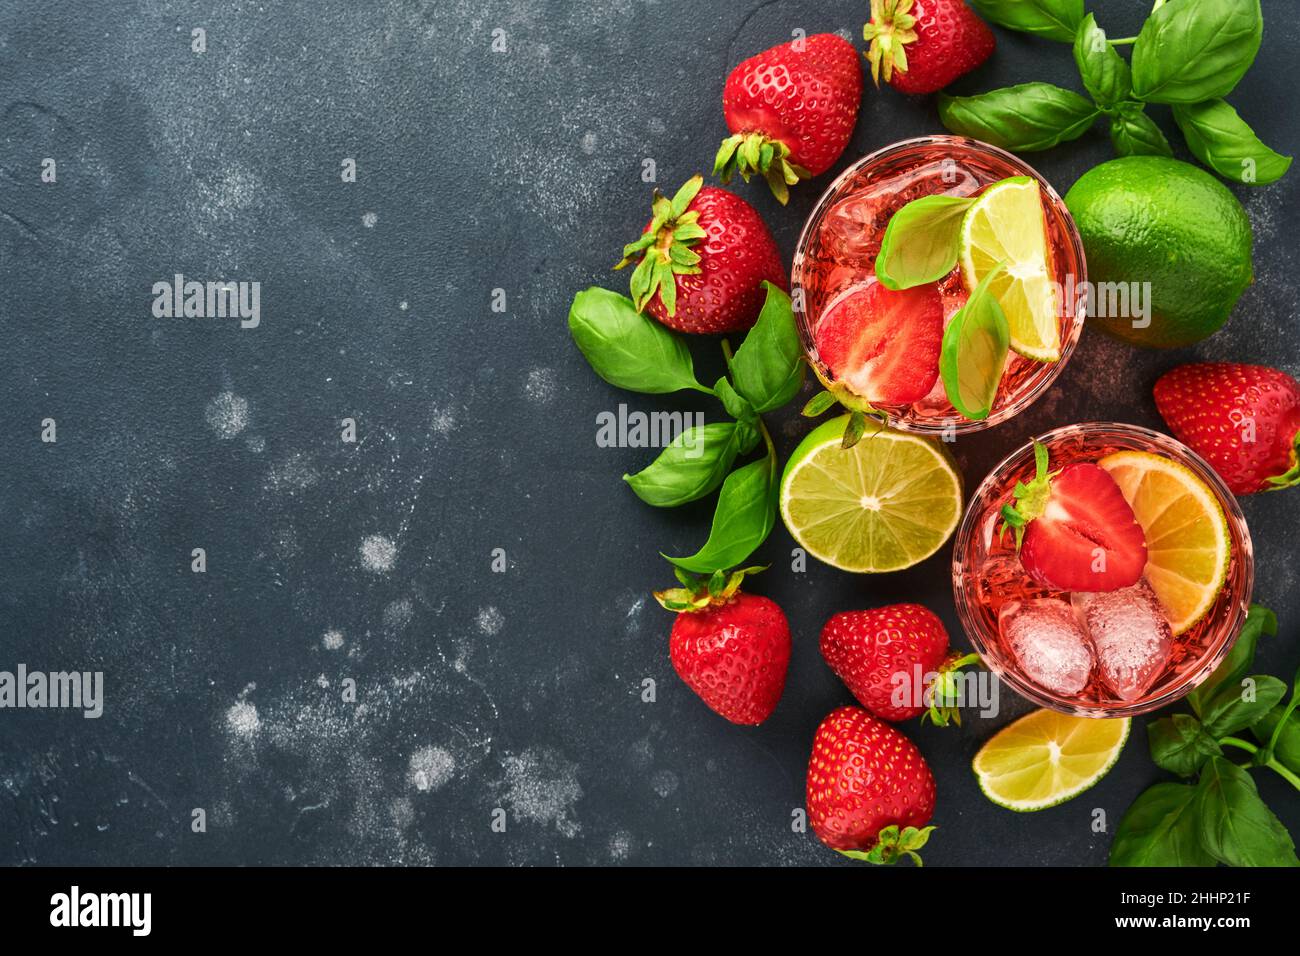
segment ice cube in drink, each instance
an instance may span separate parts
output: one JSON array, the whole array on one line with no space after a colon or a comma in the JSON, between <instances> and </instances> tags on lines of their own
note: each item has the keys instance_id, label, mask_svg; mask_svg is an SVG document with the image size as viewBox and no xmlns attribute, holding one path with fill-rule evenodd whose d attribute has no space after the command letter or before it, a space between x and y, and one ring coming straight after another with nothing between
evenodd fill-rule
<instances>
[{"instance_id":1,"label":"ice cube in drink","mask_svg":"<svg viewBox=\"0 0 1300 956\"><path fill-rule=\"evenodd\" d=\"M1069 603L1053 598L1009 603L1003 607L998 619L1003 642L1015 657L1022 671L1028 678L1051 692L1066 695L1079 694L1089 682L1094 664L1094 655L1086 634Z\"/></svg>"},{"instance_id":2,"label":"ice cube in drink","mask_svg":"<svg viewBox=\"0 0 1300 956\"><path fill-rule=\"evenodd\" d=\"M1115 694L1125 701L1137 700L1166 669L1172 649L1172 631L1154 592L1144 579L1133 586L1108 592L1075 592L1070 599L1086 630L1095 651L1100 676Z\"/></svg>"}]
</instances>

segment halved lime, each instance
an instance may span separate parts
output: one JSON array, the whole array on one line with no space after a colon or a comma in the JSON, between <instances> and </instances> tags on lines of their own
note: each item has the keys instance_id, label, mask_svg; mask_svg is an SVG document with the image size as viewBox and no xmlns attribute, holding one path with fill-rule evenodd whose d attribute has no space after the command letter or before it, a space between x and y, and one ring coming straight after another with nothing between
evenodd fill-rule
<instances>
[{"instance_id":1,"label":"halved lime","mask_svg":"<svg viewBox=\"0 0 1300 956\"><path fill-rule=\"evenodd\" d=\"M1063 803L1093 786L1105 775L1117 760L1129 735L1131 720L1083 718L1044 709L1026 715L999 731L976 754L971 766L982 790L991 801L1005 808L1020 812L1035 811Z\"/></svg>"},{"instance_id":2,"label":"halved lime","mask_svg":"<svg viewBox=\"0 0 1300 956\"><path fill-rule=\"evenodd\" d=\"M1043 203L1038 182L1029 176L1008 178L989 187L966 213L961 226L960 261L965 287L971 291L1000 263L1006 263L1006 271L994 279L989 288L1003 309L1010 329L1010 346L1014 351L1035 361L1052 362L1060 359L1059 296L1051 270Z\"/></svg>"},{"instance_id":3,"label":"halved lime","mask_svg":"<svg viewBox=\"0 0 1300 956\"><path fill-rule=\"evenodd\" d=\"M894 571L913 566L936 552L954 531L962 511L961 478L952 460L936 441L890 430L873 422L852 449L841 448L848 414L824 423L807 435L789 458L780 486L781 515L792 536L812 556L844 571L864 573Z\"/></svg>"},{"instance_id":4,"label":"halved lime","mask_svg":"<svg viewBox=\"0 0 1300 956\"><path fill-rule=\"evenodd\" d=\"M1144 575L1161 602L1175 635L1186 632L1212 608L1226 579L1231 553L1231 539L1224 511L1211 489L1186 467L1160 455L1136 451L1118 451L1100 459L1097 464L1109 473L1116 481L1145 533L1148 557Z\"/></svg>"}]
</instances>

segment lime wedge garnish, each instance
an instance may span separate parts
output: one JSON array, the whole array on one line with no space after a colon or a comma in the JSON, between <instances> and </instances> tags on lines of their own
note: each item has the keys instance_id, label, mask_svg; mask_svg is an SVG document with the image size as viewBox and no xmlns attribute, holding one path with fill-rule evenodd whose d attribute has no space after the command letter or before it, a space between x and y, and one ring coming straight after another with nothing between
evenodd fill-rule
<instances>
[{"instance_id":1,"label":"lime wedge garnish","mask_svg":"<svg viewBox=\"0 0 1300 956\"><path fill-rule=\"evenodd\" d=\"M961 231L960 263L965 284L971 291L1002 262L1007 266L1005 272L995 277L988 289L1001 305L1010 329L1010 348L1029 359L1048 362L1060 359L1059 298L1051 269L1041 190L1036 180L1022 176L1004 180L989 187L964 216Z\"/></svg>"},{"instance_id":2,"label":"lime wedge garnish","mask_svg":"<svg viewBox=\"0 0 1300 956\"><path fill-rule=\"evenodd\" d=\"M1028 714L999 731L979 750L971 765L982 790L989 799L1000 806L1020 812L1039 810L1062 803L1090 788L1106 774L1118 758L1128 737L1131 723L1130 718L1106 719L1076 717L1044 709Z\"/></svg>"},{"instance_id":3,"label":"lime wedge garnish","mask_svg":"<svg viewBox=\"0 0 1300 956\"><path fill-rule=\"evenodd\" d=\"M780 513L790 533L810 555L842 570L854 572L885 572L911 567L936 552L954 531L962 511L961 479L952 461L936 441L870 424L862 438L848 450L842 447L844 430L851 416L845 415L819 426L801 441L786 465L780 488Z\"/></svg>"}]
</instances>

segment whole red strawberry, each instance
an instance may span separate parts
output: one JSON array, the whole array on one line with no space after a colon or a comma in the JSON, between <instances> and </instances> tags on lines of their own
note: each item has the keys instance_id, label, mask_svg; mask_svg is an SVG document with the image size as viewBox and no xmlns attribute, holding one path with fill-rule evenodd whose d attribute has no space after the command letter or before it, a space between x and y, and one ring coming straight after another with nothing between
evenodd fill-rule
<instances>
[{"instance_id":1,"label":"whole red strawberry","mask_svg":"<svg viewBox=\"0 0 1300 956\"><path fill-rule=\"evenodd\" d=\"M670 636L670 659L677 674L711 709L734 724L758 725L771 716L782 694L792 646L787 618L776 603L765 597L738 591L742 578L755 569L744 569L725 579L720 572L712 577L706 587L687 579L687 587L654 594L664 607L678 612Z\"/></svg>"},{"instance_id":2,"label":"whole red strawberry","mask_svg":"<svg viewBox=\"0 0 1300 956\"><path fill-rule=\"evenodd\" d=\"M631 278L631 294L638 311L646 311L669 328L691 333L723 333L747 329L755 322L765 300L764 280L788 291L788 283L775 240L757 211L740 197L721 189L703 186L699 175L688 181L670 201L656 191L652 219L639 239L624 248L624 257L616 269L638 262Z\"/></svg>"},{"instance_id":3,"label":"whole red strawberry","mask_svg":"<svg viewBox=\"0 0 1300 956\"><path fill-rule=\"evenodd\" d=\"M725 185L736 171L748 182L751 175L762 175L781 204L788 202L789 186L827 171L842 154L854 129L862 92L861 70L853 44L835 34L819 34L778 45L740 63L730 74L724 87L723 102L725 122L733 135L724 141L716 157L714 172Z\"/></svg>"},{"instance_id":4,"label":"whole red strawberry","mask_svg":"<svg viewBox=\"0 0 1300 956\"><path fill-rule=\"evenodd\" d=\"M1156 406L1174 436L1206 459L1234 494L1240 495L1300 485L1300 386L1291 376L1270 367L1235 363L1199 363L1180 366L1163 375L1153 387Z\"/></svg>"},{"instance_id":5,"label":"whole red strawberry","mask_svg":"<svg viewBox=\"0 0 1300 956\"><path fill-rule=\"evenodd\" d=\"M918 853L935 827L927 826L935 806L936 789L933 775L917 747L898 730L857 707L842 707L827 715L816 731L807 774L807 800L810 824L821 842L851 857L875 863L891 863L906 855L920 865Z\"/></svg>"},{"instance_id":6,"label":"whole red strawberry","mask_svg":"<svg viewBox=\"0 0 1300 956\"><path fill-rule=\"evenodd\" d=\"M924 94L936 92L985 61L993 52L996 40L988 27L962 0L871 0L871 21L864 27L864 39L871 42L866 56L871 64L872 77L878 87L880 74L901 93Z\"/></svg>"},{"instance_id":7,"label":"whole red strawberry","mask_svg":"<svg viewBox=\"0 0 1300 956\"><path fill-rule=\"evenodd\" d=\"M978 659L976 655L948 659L949 637L939 617L919 604L896 604L874 609L837 613L823 627L820 640L821 653L833 672L842 679L855 698L872 714L887 721L896 722L913 718L928 710L936 723L945 724L950 716L960 719L958 710L941 693L926 701L926 693L937 677Z\"/></svg>"}]
</instances>

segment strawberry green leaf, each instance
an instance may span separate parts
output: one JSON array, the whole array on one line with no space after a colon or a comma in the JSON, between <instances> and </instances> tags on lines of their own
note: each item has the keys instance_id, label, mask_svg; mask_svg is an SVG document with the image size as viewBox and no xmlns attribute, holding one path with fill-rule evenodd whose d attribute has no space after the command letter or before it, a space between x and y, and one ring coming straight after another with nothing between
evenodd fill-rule
<instances>
[{"instance_id":1,"label":"strawberry green leaf","mask_svg":"<svg viewBox=\"0 0 1300 956\"><path fill-rule=\"evenodd\" d=\"M972 198L941 195L932 195L908 202L892 216L886 228L875 264L875 272L879 281L889 289L899 290L936 281L946 275L955 267L959 253L961 223L966 211L975 202Z\"/></svg>"},{"instance_id":2,"label":"strawberry green leaf","mask_svg":"<svg viewBox=\"0 0 1300 956\"><path fill-rule=\"evenodd\" d=\"M984 277L961 309L953 316L944 332L940 357L940 372L947 397L959 413L972 420L982 420L988 417L997 393L1009 350L1010 333L1007 321L999 303L989 290L990 284L1006 267L1000 263Z\"/></svg>"},{"instance_id":3,"label":"strawberry green leaf","mask_svg":"<svg viewBox=\"0 0 1300 956\"><path fill-rule=\"evenodd\" d=\"M801 416L812 418L820 416L838 403L838 398L834 393L828 390L824 390L811 397L801 410Z\"/></svg>"}]
</instances>

